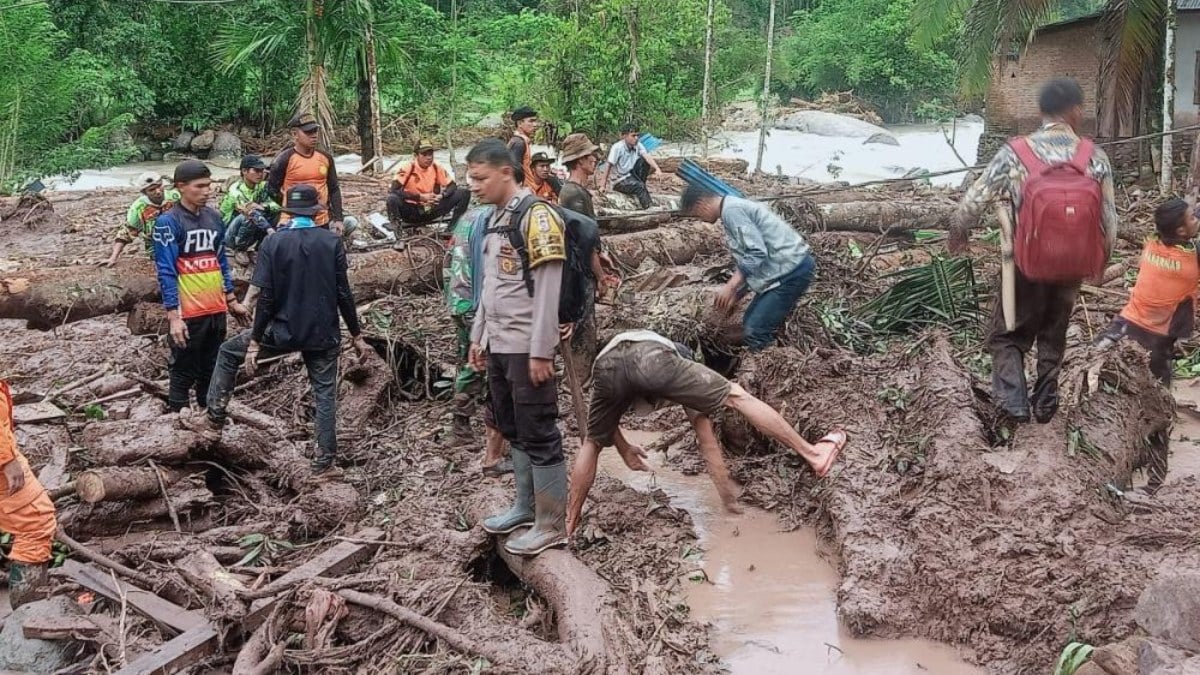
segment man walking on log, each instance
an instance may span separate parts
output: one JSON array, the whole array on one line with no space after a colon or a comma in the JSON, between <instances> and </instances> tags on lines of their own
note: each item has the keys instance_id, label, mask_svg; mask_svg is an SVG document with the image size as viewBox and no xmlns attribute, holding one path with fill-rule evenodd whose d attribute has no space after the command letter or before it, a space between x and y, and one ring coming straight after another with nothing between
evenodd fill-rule
<instances>
[{"instance_id":1,"label":"man walking on log","mask_svg":"<svg viewBox=\"0 0 1200 675\"><path fill-rule=\"evenodd\" d=\"M105 262L101 263L101 267L110 267L114 266L126 247L135 241L143 241L148 251L152 249L152 237L156 219L162 213L170 209L179 198L178 192L173 189L164 189L162 176L155 172L147 172L140 175L136 182L141 194L130 206L126 215L126 221L119 227L114 239L111 255Z\"/></svg>"},{"instance_id":2,"label":"man walking on log","mask_svg":"<svg viewBox=\"0 0 1200 675\"><path fill-rule=\"evenodd\" d=\"M567 255L565 225L557 212L515 181L513 160L503 142L488 138L475 146L467 156L471 190L481 203L495 205L483 243L482 294L472 329L471 362L478 371L487 371L495 420L511 447L516 487L516 501L506 513L486 519L482 527L491 534L506 534L531 523L533 528L506 541L506 550L517 555L535 555L548 548L565 545L566 469L558 425L557 391L553 361L559 338L558 318L560 291Z\"/></svg>"},{"instance_id":3,"label":"man walking on log","mask_svg":"<svg viewBox=\"0 0 1200 675\"><path fill-rule=\"evenodd\" d=\"M353 232L357 225L356 219L344 217L342 199L334 158L316 146L321 130L314 116L306 112L292 117L288 125L291 130L293 145L283 150L275 157L268 175L268 194L285 206L287 196L293 188L301 184L311 185L317 192L320 204L325 208L313 218L317 226L326 227L339 236L347 235ZM280 219L280 227L288 227L289 216L285 210Z\"/></svg>"},{"instance_id":4,"label":"man walking on log","mask_svg":"<svg viewBox=\"0 0 1200 675\"><path fill-rule=\"evenodd\" d=\"M1073 79L1055 79L1045 85L1038 96L1043 123L1040 129L1001 148L963 199L947 242L950 254L967 253L969 232L987 205L1000 201L1010 202L1011 211L1001 205L1001 231L1012 228L1016 266L1012 265L1013 253L1006 252L1005 266L1012 270L1012 288L1004 290L993 314L988 346L993 362L993 399L1002 411L1018 422L1030 421L1031 405L1023 359L1037 341L1037 377L1032 396L1032 415L1040 424L1051 421L1059 404L1059 379L1069 321L1082 279L1102 271L1115 242L1117 227L1112 168L1104 152L1077 134L1083 119L1083 92ZM1004 298L1012 290L1015 314L1006 320Z\"/></svg>"},{"instance_id":5,"label":"man walking on log","mask_svg":"<svg viewBox=\"0 0 1200 675\"><path fill-rule=\"evenodd\" d=\"M593 392L590 406L587 437L572 469L567 524L569 535L578 524L584 501L594 481L600 449L614 444L628 467L640 471L649 470L644 461L645 451L626 440L619 426L621 417L630 407L640 414L649 413L670 403L683 405L699 440L700 452L723 503L730 512L739 513L736 485L730 476L712 422L712 417L725 407L737 411L762 433L785 445L808 463L819 478L827 475L846 443L846 434L840 430L831 432L814 445L807 442L772 408L714 371L694 361L691 350L651 331L641 330L617 334L600 353L593 368Z\"/></svg>"},{"instance_id":6,"label":"man walking on log","mask_svg":"<svg viewBox=\"0 0 1200 675\"><path fill-rule=\"evenodd\" d=\"M211 439L219 438L234 387L237 371L245 363L248 372L253 373L258 359L296 351L302 354L313 392L315 415L316 451L310 467L319 475L333 468L336 452L336 401L341 334L338 318L339 312L353 340L353 347L361 359L370 349L362 338L352 291L348 280L346 252L341 238L324 228L316 227L313 216L323 211L317 189L302 183L288 192L283 210L292 217L291 227L265 240L260 250L252 282L258 293L253 327L222 343L215 373L208 394L207 414L186 418L183 425Z\"/></svg>"},{"instance_id":7,"label":"man walking on log","mask_svg":"<svg viewBox=\"0 0 1200 675\"><path fill-rule=\"evenodd\" d=\"M414 225L430 223L450 214L452 224L457 222L467 210L470 200L469 192L456 184L447 170L434 160L434 147L429 140L421 140L415 150L413 160L397 171L387 199L387 209L392 226L398 230L404 224Z\"/></svg>"},{"instance_id":8,"label":"man walking on log","mask_svg":"<svg viewBox=\"0 0 1200 675\"><path fill-rule=\"evenodd\" d=\"M194 388L197 405L202 408L206 405L206 396L220 346L226 335L226 311L245 326L249 323L249 312L238 302L235 294L224 242L224 225L218 212L205 205L211 192L211 172L207 165L197 160L186 160L177 166L174 173L175 188L180 192L180 201L155 221L153 240L158 282L169 325L168 341L171 348L168 364L169 382L168 407L175 413L187 407L190 393Z\"/></svg>"},{"instance_id":9,"label":"man walking on log","mask_svg":"<svg viewBox=\"0 0 1200 675\"><path fill-rule=\"evenodd\" d=\"M508 142L508 146L514 163L518 170L515 174L517 184L522 184L531 189L535 188L532 164L532 155L533 137L536 133L540 125L537 111L527 106L523 106L512 111L511 118L515 127L515 132Z\"/></svg>"},{"instance_id":10,"label":"man walking on log","mask_svg":"<svg viewBox=\"0 0 1200 675\"><path fill-rule=\"evenodd\" d=\"M482 243L493 211L493 207L484 207L457 219L443 265L443 279L448 308L456 328L459 364L454 386L451 438L451 444L458 447L476 444L471 422L476 414L478 403L484 400L485 454L482 464L482 472L488 476L496 477L513 471L512 462L505 458L504 439L496 425L490 402L487 398L485 377L470 364L471 331L482 285L475 276L482 266Z\"/></svg>"},{"instance_id":11,"label":"man walking on log","mask_svg":"<svg viewBox=\"0 0 1200 675\"><path fill-rule=\"evenodd\" d=\"M742 296L751 290L756 294L743 315L743 342L751 352L761 351L774 342L780 329L808 288L814 275L816 265L809 246L801 235L764 204L733 196L721 196L699 185L689 185L681 197L681 213L712 223L721 220L727 245L735 262L734 274L717 295L715 305L721 311L732 312Z\"/></svg>"},{"instance_id":12,"label":"man walking on log","mask_svg":"<svg viewBox=\"0 0 1200 675\"><path fill-rule=\"evenodd\" d=\"M639 128L633 124L626 124L620 128L621 140L613 144L610 149L602 183L601 192L606 192L614 173L617 179L611 184L615 191L635 197L643 211L653 204L646 182L649 176L659 176L663 174L656 162L639 140Z\"/></svg>"},{"instance_id":13,"label":"man walking on log","mask_svg":"<svg viewBox=\"0 0 1200 675\"><path fill-rule=\"evenodd\" d=\"M55 507L43 486L34 475L27 460L17 447L16 443L12 396L8 383L0 379L0 463L3 479L0 483L0 531L12 534L12 546L9 556L9 600L13 609L39 598L41 587L46 584L48 563L52 553L52 543L57 527Z\"/></svg>"}]
</instances>

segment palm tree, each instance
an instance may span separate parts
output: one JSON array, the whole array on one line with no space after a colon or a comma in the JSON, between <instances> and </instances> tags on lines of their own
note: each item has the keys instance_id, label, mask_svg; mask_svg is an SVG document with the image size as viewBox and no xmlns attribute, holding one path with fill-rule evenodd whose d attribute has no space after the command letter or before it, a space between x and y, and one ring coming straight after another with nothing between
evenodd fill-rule
<instances>
[{"instance_id":1,"label":"palm tree","mask_svg":"<svg viewBox=\"0 0 1200 675\"><path fill-rule=\"evenodd\" d=\"M1076 0L921 0L915 3L914 16L917 41L928 45L949 29L960 16L963 22L961 53L963 93L969 96L979 95L985 92L991 77L995 55L1007 51L1014 44L1029 38L1037 27L1063 17L1066 12L1095 7L1104 10L1103 26L1108 38L1109 52L1106 56L1108 71L1114 78L1117 110L1132 110L1140 97L1148 64L1156 63L1163 35L1163 26L1168 15L1169 0L1098 0L1091 2Z\"/></svg>"},{"instance_id":2,"label":"palm tree","mask_svg":"<svg viewBox=\"0 0 1200 675\"><path fill-rule=\"evenodd\" d=\"M379 105L376 78L378 64L401 64L407 59L403 45L410 32L404 25L405 14L399 3L385 2L378 7L370 0L259 0L246 20L229 22L214 44L215 57L220 67L228 71L251 64L266 62L281 64L304 63L304 76L293 109L314 113L324 130L334 130L335 114L328 93L331 72L351 72L358 82L359 134L364 165L369 164L379 150ZM328 132L321 142L328 143Z\"/></svg>"}]
</instances>

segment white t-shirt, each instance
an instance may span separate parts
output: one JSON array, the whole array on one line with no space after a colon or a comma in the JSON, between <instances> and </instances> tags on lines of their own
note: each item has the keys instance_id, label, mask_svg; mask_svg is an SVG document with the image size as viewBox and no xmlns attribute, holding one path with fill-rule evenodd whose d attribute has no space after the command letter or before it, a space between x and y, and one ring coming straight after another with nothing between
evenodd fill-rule
<instances>
[{"instance_id":1,"label":"white t-shirt","mask_svg":"<svg viewBox=\"0 0 1200 675\"><path fill-rule=\"evenodd\" d=\"M611 146L608 156L608 161L616 175L613 183L619 183L630 175L638 159L647 153L645 147L639 142L631 149L623 139Z\"/></svg>"}]
</instances>

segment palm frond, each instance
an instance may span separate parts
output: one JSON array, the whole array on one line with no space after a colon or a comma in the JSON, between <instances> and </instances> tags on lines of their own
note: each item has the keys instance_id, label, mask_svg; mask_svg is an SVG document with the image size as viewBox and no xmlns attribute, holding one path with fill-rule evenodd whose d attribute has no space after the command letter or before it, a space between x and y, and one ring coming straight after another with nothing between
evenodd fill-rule
<instances>
[{"instance_id":1,"label":"palm frond","mask_svg":"<svg viewBox=\"0 0 1200 675\"><path fill-rule=\"evenodd\" d=\"M911 20L914 31L913 36L919 48L928 48L948 30L954 19L962 15L972 4L971 0L923 0L915 3L912 11Z\"/></svg>"},{"instance_id":2,"label":"palm frond","mask_svg":"<svg viewBox=\"0 0 1200 675\"><path fill-rule=\"evenodd\" d=\"M1110 77L1115 78L1114 96L1117 110L1125 117L1137 108L1148 64L1157 62L1160 55L1164 28L1168 10L1167 0L1110 0L1107 6L1103 26L1111 47L1104 67ZM1121 119L1125 123L1131 123L1130 119Z\"/></svg>"},{"instance_id":3,"label":"palm frond","mask_svg":"<svg viewBox=\"0 0 1200 675\"><path fill-rule=\"evenodd\" d=\"M961 55L962 69L962 89L967 96L975 96L985 93L992 76L996 55L1004 52L1012 47L1014 43L1027 41L1037 27L1053 16L1058 7L1057 0L975 0L967 11L964 20L964 30Z\"/></svg>"}]
</instances>

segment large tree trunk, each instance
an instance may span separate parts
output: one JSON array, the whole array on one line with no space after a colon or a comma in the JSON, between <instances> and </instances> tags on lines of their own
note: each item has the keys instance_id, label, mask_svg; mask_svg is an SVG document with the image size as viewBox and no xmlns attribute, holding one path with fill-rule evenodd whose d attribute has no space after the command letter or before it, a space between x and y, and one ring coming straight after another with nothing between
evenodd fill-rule
<instances>
[{"instance_id":1,"label":"large tree trunk","mask_svg":"<svg viewBox=\"0 0 1200 675\"><path fill-rule=\"evenodd\" d=\"M776 0L770 0L767 33L767 49L763 90L761 105L761 116L759 140L755 168L755 173L761 173L767 133L767 127L769 120L770 90L774 44Z\"/></svg>"},{"instance_id":2,"label":"large tree trunk","mask_svg":"<svg viewBox=\"0 0 1200 675\"><path fill-rule=\"evenodd\" d=\"M359 65L358 100L358 127L360 142L361 165L364 173L373 174L378 172L383 155L375 41L372 27L368 25L364 42L364 46Z\"/></svg>"},{"instance_id":3,"label":"large tree trunk","mask_svg":"<svg viewBox=\"0 0 1200 675\"><path fill-rule=\"evenodd\" d=\"M704 69L702 91L702 115L701 119L702 125L703 147L702 155L705 160L709 158L709 144L711 133L712 75L712 64L714 52L713 33L714 26L715 0L707 0Z\"/></svg>"},{"instance_id":4,"label":"large tree trunk","mask_svg":"<svg viewBox=\"0 0 1200 675\"><path fill-rule=\"evenodd\" d=\"M1174 164L1173 139L1171 132L1173 128L1175 104L1175 83L1176 63L1175 44L1177 25L1176 0L1171 0L1167 3L1164 48L1162 117L1163 133L1161 151L1160 193L1166 196L1172 192Z\"/></svg>"},{"instance_id":5,"label":"large tree trunk","mask_svg":"<svg viewBox=\"0 0 1200 675\"><path fill-rule=\"evenodd\" d=\"M130 263L117 270L81 266L26 270L0 280L0 318L25 319L30 328L45 330L69 322L132 310L139 302L159 300L158 284L152 267L145 261L126 261ZM350 279L357 302L365 302L388 294L401 292L428 293L438 291L443 249L432 241L416 240L403 251L388 249L350 256Z\"/></svg>"},{"instance_id":6,"label":"large tree trunk","mask_svg":"<svg viewBox=\"0 0 1200 675\"><path fill-rule=\"evenodd\" d=\"M181 472L164 468L140 467L109 467L98 469L93 469L80 473L76 480L77 493L84 502L91 503L128 499L143 499L160 495L164 489L178 482L184 476Z\"/></svg>"},{"instance_id":7,"label":"large tree trunk","mask_svg":"<svg viewBox=\"0 0 1200 675\"><path fill-rule=\"evenodd\" d=\"M64 530L76 537L109 536L123 534L137 525L170 518L173 511L182 525L200 519L207 507L213 504L213 495L199 478L179 483L167 490L167 500L160 495L153 499L105 502L94 504L81 504L62 510L59 521Z\"/></svg>"},{"instance_id":8,"label":"large tree trunk","mask_svg":"<svg viewBox=\"0 0 1200 675\"><path fill-rule=\"evenodd\" d=\"M185 462L209 448L211 444L193 432L178 428L175 415L170 415L151 420L132 420L91 423L83 429L81 442L93 464L104 466L126 466L150 459L163 464L177 464Z\"/></svg>"}]
</instances>

